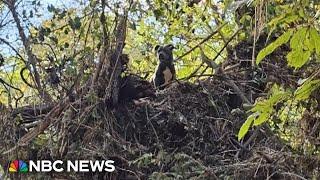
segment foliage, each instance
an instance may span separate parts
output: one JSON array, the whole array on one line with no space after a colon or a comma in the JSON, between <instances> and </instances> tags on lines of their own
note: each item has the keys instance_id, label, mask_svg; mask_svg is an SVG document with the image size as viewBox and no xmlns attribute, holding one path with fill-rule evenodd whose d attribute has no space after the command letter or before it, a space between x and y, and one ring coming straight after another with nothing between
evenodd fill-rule
<instances>
[{"instance_id":1,"label":"foliage","mask_svg":"<svg viewBox=\"0 0 320 180\"><path fill-rule=\"evenodd\" d=\"M283 61L282 56L271 56L279 51L286 54L285 62L295 79L288 84L275 82L267 94L262 89L252 108L248 111L246 120L238 132L238 140L243 139L250 129L267 123L276 132L281 130L285 133L279 135L289 142L296 143L295 135L297 126L287 126L290 120L295 124L309 114L319 117L319 103L314 96L320 89L319 69L320 57L320 27L319 22L320 6L317 0L280 0L268 1L248 0L240 1L230 0L226 1L206 0L199 1L159 0L132 1L105 1L107 6L103 8L100 0L77 1L73 0L52 4L48 1L33 0L17 2L15 6L10 6L9 1L0 1L0 44L5 61L0 68L0 78L14 87L10 87L4 83L0 84L0 108L2 104L12 109L29 105L45 104L41 96L46 93L56 102L73 93L77 96L83 92L80 85L89 84L88 80L96 71L104 51L110 52L105 47L113 47L115 43L115 31L119 18L130 5L124 52L129 55L130 61L125 73L132 73L147 79L151 77L157 64L154 51L155 45L172 43L175 47L174 54L177 79L195 82L209 77L223 81L226 85L208 90L203 88L215 110L219 113L216 106L224 106L224 103L217 103L210 90L219 92L223 88L223 94L228 94L231 87L238 95L242 88L234 88L232 80L239 72L223 72L225 63L234 59L241 61L236 65L243 66L242 61L255 61L250 70L260 69L265 62L275 66L274 62ZM193 157L183 153L169 154L161 150L155 154L154 152L142 153L128 164L142 169L146 168L159 167L164 163L171 163L172 158L177 164L167 173L153 172L152 177L156 179L173 177L182 179L188 177L187 172L203 175L207 169ZM96 94L90 93L83 97L79 97L80 101L85 99L87 104L97 107L96 103L101 100ZM34 145L39 146L45 145L49 136L45 133L35 138ZM90 117L95 120L104 118L105 114L89 107ZM58 85L51 83L49 71L52 67L61 81ZM246 42L245 53L235 54L234 45ZM255 59L243 58L242 54L255 55L253 50L260 50ZM255 37L266 37L268 45L261 49L262 43ZM18 124L22 122L22 117L18 116L12 120ZM249 82L259 79L247 76ZM242 87L242 80L234 84ZM62 117L63 121L69 118L60 116L55 119ZM273 78L266 74L268 80ZM37 82L37 72L40 78ZM216 30L223 24L223 28ZM17 11L15 15L13 7Z\"/></svg>"},{"instance_id":2,"label":"foliage","mask_svg":"<svg viewBox=\"0 0 320 180\"><path fill-rule=\"evenodd\" d=\"M315 80L307 79L303 84L303 85L296 89L295 93L294 91L294 96L295 100L299 101L308 99L312 92L319 88L320 86L320 79Z\"/></svg>"},{"instance_id":3,"label":"foliage","mask_svg":"<svg viewBox=\"0 0 320 180\"><path fill-rule=\"evenodd\" d=\"M283 11L275 13L273 19L268 24L270 30L269 35L275 31L285 31L283 34L258 53L256 61L257 65L259 65L263 59L275 51L276 49L290 41L290 45L291 51L286 55L288 65L297 69L304 67L306 70L311 62L318 61L320 56L319 51L319 43L320 37L317 20L316 9L319 11L319 6L316 6L316 2L302 1L298 3L289 2L279 7ZM269 99L257 102L250 111L252 114L247 119L240 129L238 136L239 140L243 138L248 131L251 125L257 126L271 119L272 116L276 116L278 111L282 111L287 108L278 108L276 111L273 107L280 103L280 106L286 107L291 106L293 102L299 104L302 102L307 101L311 94L320 88L320 79L316 79L319 73L318 69L311 69L313 74L309 77L304 79L303 82L293 93L279 90L279 88L272 88L272 94ZM309 7L309 3L316 7L313 9ZM294 29L289 27L289 24L294 25ZM289 114L290 110L286 113Z\"/></svg>"},{"instance_id":4,"label":"foliage","mask_svg":"<svg viewBox=\"0 0 320 180\"><path fill-rule=\"evenodd\" d=\"M264 58L268 55L272 53L275 49L288 42L292 34L292 30L288 30L288 31L284 33L276 40L270 44L265 48L261 50L257 56L256 63L259 64L263 58Z\"/></svg>"},{"instance_id":5,"label":"foliage","mask_svg":"<svg viewBox=\"0 0 320 180\"><path fill-rule=\"evenodd\" d=\"M290 46L292 50L287 54L287 57L288 65L296 68L300 68L308 62L312 54L315 53L319 56L319 46L316 42L320 42L320 36L317 30L313 27L299 27L293 34L293 30L291 29L284 33L276 40L265 48L261 50L257 56L257 58L256 63L259 64L263 58L270 54L277 48L282 45L286 43L290 40Z\"/></svg>"},{"instance_id":6,"label":"foliage","mask_svg":"<svg viewBox=\"0 0 320 180\"><path fill-rule=\"evenodd\" d=\"M192 157L186 154L182 153L178 153L173 156L166 152L160 151L159 152L156 156L155 156L150 153L149 154L145 154L131 162L129 163L137 164L139 168L140 167L148 168L148 166L151 170L152 166L163 166L163 165L174 161L175 165L170 170L170 172L163 173L159 172L155 172L151 174L150 179L171 179L172 177L175 179L185 179L189 177L194 177L194 178L203 176L205 173L206 167L202 165L202 164Z\"/></svg>"},{"instance_id":7,"label":"foliage","mask_svg":"<svg viewBox=\"0 0 320 180\"><path fill-rule=\"evenodd\" d=\"M275 114L275 109L276 105L288 99L291 95L291 93L283 90L277 85L274 85L272 89L271 90L271 94L269 98L268 99L256 102L256 103L252 109L250 109L251 114L247 119L240 129L238 136L239 140L243 138L248 131L250 126L253 124L253 126L258 126L270 119L271 116Z\"/></svg>"}]
</instances>

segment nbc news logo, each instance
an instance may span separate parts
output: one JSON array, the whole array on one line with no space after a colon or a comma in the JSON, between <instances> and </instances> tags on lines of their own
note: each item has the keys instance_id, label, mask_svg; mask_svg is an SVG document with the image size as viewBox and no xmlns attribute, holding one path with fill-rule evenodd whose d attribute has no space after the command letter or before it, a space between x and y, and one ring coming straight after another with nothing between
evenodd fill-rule
<instances>
[{"instance_id":1,"label":"nbc news logo","mask_svg":"<svg viewBox=\"0 0 320 180\"><path fill-rule=\"evenodd\" d=\"M62 172L66 170L68 172L74 171L75 172L112 172L115 170L114 161L112 160L103 160L99 161L85 160L80 160L70 161L68 160L64 165L64 162L60 160L53 161L53 162L49 160L42 160L34 161L30 160L27 165L26 161L20 160L15 160L10 163L9 170L10 173L16 173L37 172L52 172L50 171L58 172Z\"/></svg>"},{"instance_id":2,"label":"nbc news logo","mask_svg":"<svg viewBox=\"0 0 320 180\"><path fill-rule=\"evenodd\" d=\"M9 172L15 172L24 173L28 172L28 166L24 161L20 160L15 160L10 163Z\"/></svg>"}]
</instances>

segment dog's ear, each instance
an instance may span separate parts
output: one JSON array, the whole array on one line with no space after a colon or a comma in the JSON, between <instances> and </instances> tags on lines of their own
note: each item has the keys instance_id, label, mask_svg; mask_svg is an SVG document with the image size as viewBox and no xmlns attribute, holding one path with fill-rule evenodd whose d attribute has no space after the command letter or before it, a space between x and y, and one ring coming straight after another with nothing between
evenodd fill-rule
<instances>
[{"instance_id":1,"label":"dog's ear","mask_svg":"<svg viewBox=\"0 0 320 180\"><path fill-rule=\"evenodd\" d=\"M154 49L155 53L160 47L160 45L156 45Z\"/></svg>"},{"instance_id":2,"label":"dog's ear","mask_svg":"<svg viewBox=\"0 0 320 180\"><path fill-rule=\"evenodd\" d=\"M172 44L168 44L167 47L171 50L173 50L175 48Z\"/></svg>"}]
</instances>

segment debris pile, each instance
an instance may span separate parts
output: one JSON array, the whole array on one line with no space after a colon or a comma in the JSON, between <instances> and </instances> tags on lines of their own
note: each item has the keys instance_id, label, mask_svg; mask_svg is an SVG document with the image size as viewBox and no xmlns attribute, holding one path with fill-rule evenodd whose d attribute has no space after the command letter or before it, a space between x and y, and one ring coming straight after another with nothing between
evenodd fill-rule
<instances>
[{"instance_id":1,"label":"debris pile","mask_svg":"<svg viewBox=\"0 0 320 180\"><path fill-rule=\"evenodd\" d=\"M254 103L255 98L263 95L268 89L268 83L277 82L290 86L298 86L293 82L297 82L293 72L285 65L283 61L267 60L254 72L247 73L248 67L242 63L242 59L249 59L250 53L244 51L245 45L240 45L233 49L234 53L229 57L230 65L240 64L230 72L220 75L214 75L204 80L200 80L195 83L185 82L175 82L165 89L154 93L149 93L150 97L144 98L144 102L137 104L131 100L135 95L130 94L130 98L126 98L119 104L113 107L107 106L92 94L88 94L72 102L64 102L51 107L45 106L41 112L37 107L32 113L22 110L11 112L5 110L1 111L0 152L5 155L0 157L0 164L8 164L7 159L34 159L65 160L88 159L92 160L111 159L115 161L116 169L114 173L62 173L38 174L34 176L62 178L127 179L145 179L149 177L157 179L171 178L176 179L246 179L250 178L259 179L277 178L284 179L297 179L320 178L319 170L320 164L319 158L293 154L292 150L269 129L268 125L253 129L249 132L243 141L238 141L236 135L247 117L246 110L243 106L245 100L242 96L246 97L248 101ZM33 140L26 145L21 144L21 137L33 130L35 126L24 126L17 124L19 119L25 119L26 113L38 120L38 124L48 121L47 128ZM142 83L141 87L149 87L146 81L134 79L138 83ZM281 56L275 52L272 57Z\"/></svg>"}]
</instances>

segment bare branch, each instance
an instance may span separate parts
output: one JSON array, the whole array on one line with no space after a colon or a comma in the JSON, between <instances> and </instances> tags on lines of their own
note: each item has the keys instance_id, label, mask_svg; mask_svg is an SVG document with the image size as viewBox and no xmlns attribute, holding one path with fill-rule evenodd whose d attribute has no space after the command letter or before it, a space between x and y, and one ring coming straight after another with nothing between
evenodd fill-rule
<instances>
[{"instance_id":1,"label":"bare branch","mask_svg":"<svg viewBox=\"0 0 320 180\"><path fill-rule=\"evenodd\" d=\"M19 34L25 49L28 57L28 62L27 60L26 67L30 70L28 71L33 72L34 76L35 83L38 91L39 92L41 97L45 99L45 100L52 101L52 100L49 94L43 89L41 85L40 76L36 66L36 57L32 52L29 39L25 35L23 27L21 25L20 18L19 20L18 14L15 7L16 1L14 0L9 0L11 1L7 1L7 5L10 10L17 27Z\"/></svg>"},{"instance_id":2,"label":"bare branch","mask_svg":"<svg viewBox=\"0 0 320 180\"><path fill-rule=\"evenodd\" d=\"M220 29L226 25L226 23L225 23L221 25L217 28L217 29L204 39L198 44L185 53L174 60L175 61L182 59L182 58L190 53L207 41L218 32L219 32Z\"/></svg>"}]
</instances>

